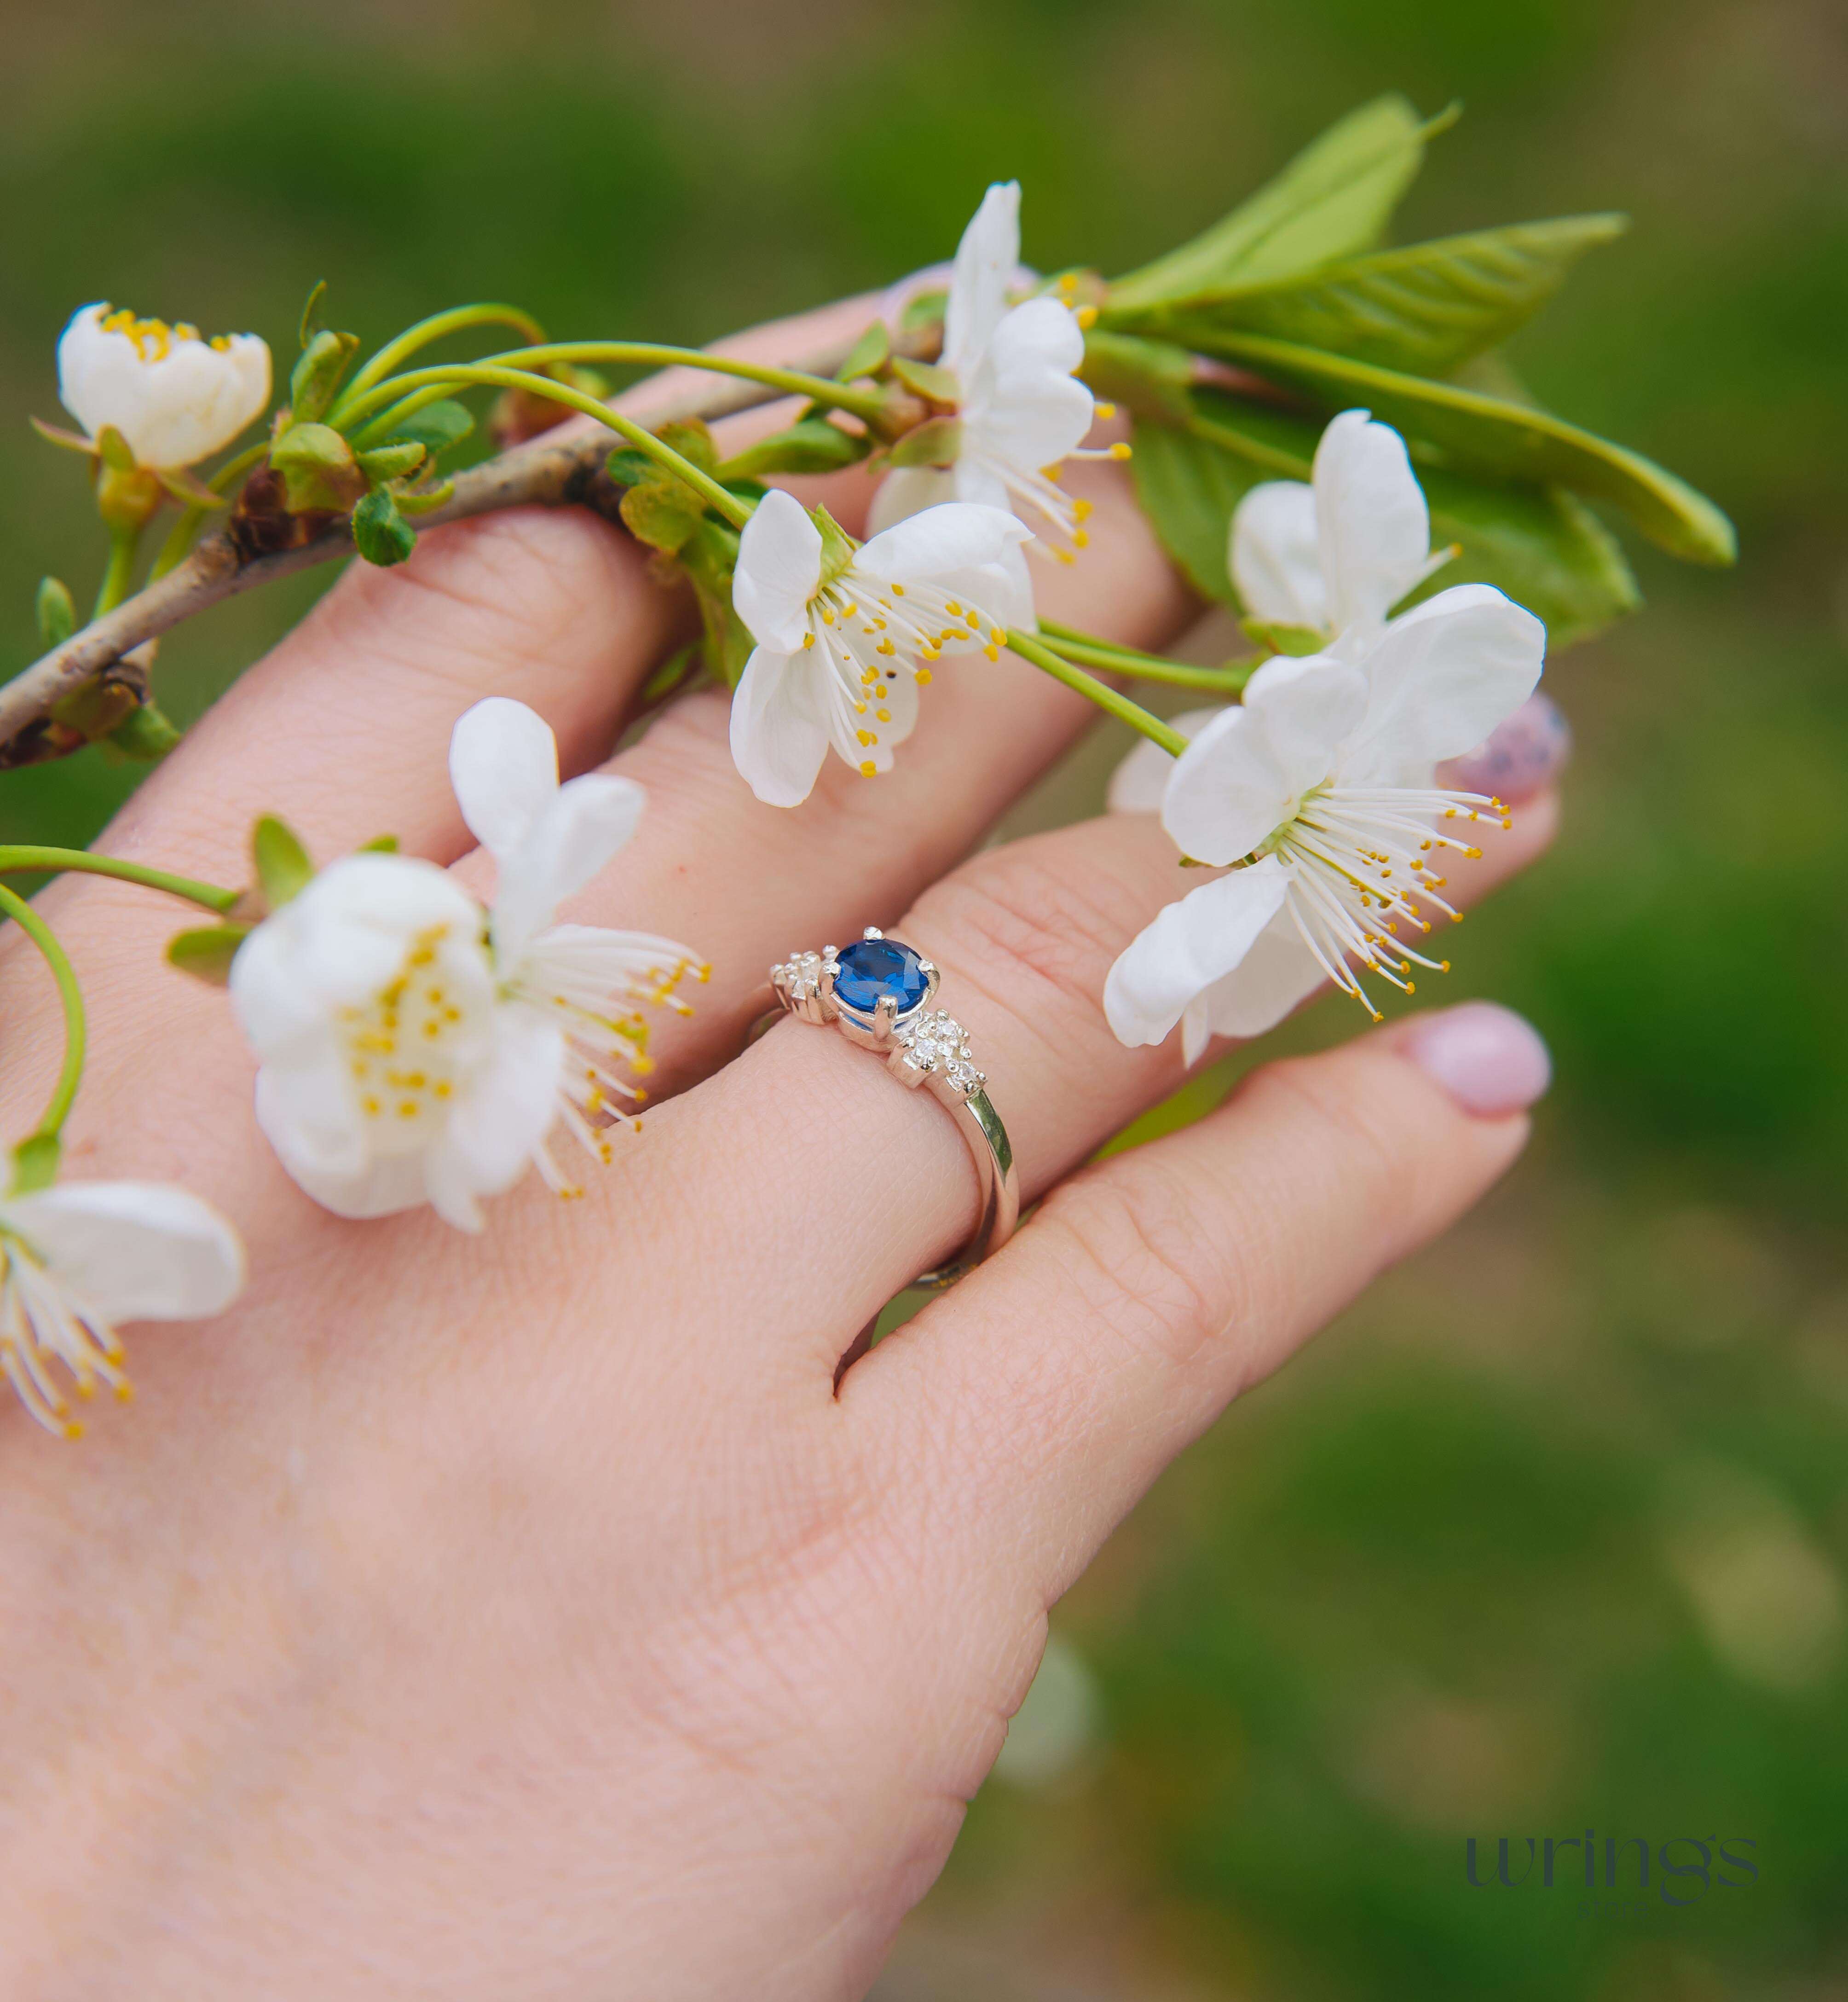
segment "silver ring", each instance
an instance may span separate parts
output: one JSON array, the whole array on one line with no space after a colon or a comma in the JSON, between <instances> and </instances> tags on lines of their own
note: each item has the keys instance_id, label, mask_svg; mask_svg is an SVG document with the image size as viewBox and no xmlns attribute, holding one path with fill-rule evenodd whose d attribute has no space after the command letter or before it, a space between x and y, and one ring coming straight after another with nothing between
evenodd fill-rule
<instances>
[{"instance_id":1,"label":"silver ring","mask_svg":"<svg viewBox=\"0 0 1848 2002\"><path fill-rule=\"evenodd\" d=\"M947 1287L1002 1247L1019 1220L1020 1194L1009 1136L986 1091L986 1076L974 1064L965 1031L949 1014L931 1006L941 978L936 967L908 947L869 926L857 945L796 954L770 970L770 985L782 1010L818 1025L833 1024L849 1042L884 1057L893 1075L909 1089L925 1086L956 1118L977 1171L982 1205L979 1222L968 1243L954 1261L916 1278L914 1285ZM752 1034L779 1018L772 1010Z\"/></svg>"}]
</instances>

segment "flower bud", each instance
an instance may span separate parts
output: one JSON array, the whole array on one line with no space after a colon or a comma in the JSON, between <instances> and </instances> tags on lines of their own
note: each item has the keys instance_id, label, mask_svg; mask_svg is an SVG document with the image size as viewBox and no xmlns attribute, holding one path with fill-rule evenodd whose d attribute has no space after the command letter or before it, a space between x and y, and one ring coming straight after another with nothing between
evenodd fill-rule
<instances>
[{"instance_id":1,"label":"flower bud","mask_svg":"<svg viewBox=\"0 0 1848 2002\"><path fill-rule=\"evenodd\" d=\"M368 482L347 439L332 427L319 423L292 424L270 448L270 464L283 480L286 507L291 514L320 511L343 512L354 505L368 491Z\"/></svg>"}]
</instances>

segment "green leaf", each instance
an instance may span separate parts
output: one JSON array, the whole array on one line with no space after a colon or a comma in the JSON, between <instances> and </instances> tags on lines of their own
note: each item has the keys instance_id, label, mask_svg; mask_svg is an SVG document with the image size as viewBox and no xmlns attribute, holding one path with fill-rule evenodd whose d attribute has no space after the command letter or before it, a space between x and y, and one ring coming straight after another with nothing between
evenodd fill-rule
<instances>
[{"instance_id":1,"label":"green leaf","mask_svg":"<svg viewBox=\"0 0 1848 2002\"><path fill-rule=\"evenodd\" d=\"M1159 418L1171 423L1185 423L1190 411L1187 399L1196 372L1194 360L1184 349L1169 343L1093 328L1086 336L1085 359L1078 373L1099 397L1117 402L1135 416Z\"/></svg>"},{"instance_id":2,"label":"green leaf","mask_svg":"<svg viewBox=\"0 0 1848 2002\"><path fill-rule=\"evenodd\" d=\"M405 478L419 470L428 455L427 448L420 442L403 439L356 453L357 462L368 480L375 483Z\"/></svg>"},{"instance_id":3,"label":"green leaf","mask_svg":"<svg viewBox=\"0 0 1848 2002\"><path fill-rule=\"evenodd\" d=\"M1730 521L1710 500L1654 462L1532 406L1259 336L1229 333L1215 334L1212 350L1300 388L1332 410L1362 406L1403 433L1436 447L1449 469L1490 480L1558 486L1610 502L1628 514L1641 532L1675 556L1704 563L1728 565L1736 557L1736 537Z\"/></svg>"},{"instance_id":4,"label":"green leaf","mask_svg":"<svg viewBox=\"0 0 1848 2002\"><path fill-rule=\"evenodd\" d=\"M292 420L299 424L316 422L326 416L360 346L357 335L323 330L315 333L308 341L291 373L290 388L290 410Z\"/></svg>"},{"instance_id":5,"label":"green leaf","mask_svg":"<svg viewBox=\"0 0 1848 2002\"><path fill-rule=\"evenodd\" d=\"M334 428L321 423L292 424L270 448L270 463L284 482L285 505L291 513L345 511L365 492L367 483L346 438Z\"/></svg>"},{"instance_id":6,"label":"green leaf","mask_svg":"<svg viewBox=\"0 0 1848 2002\"><path fill-rule=\"evenodd\" d=\"M619 504L622 521L636 539L668 556L676 556L692 536L703 516L704 504L699 496L678 479L661 475L657 468L655 476L629 487Z\"/></svg>"},{"instance_id":7,"label":"green leaf","mask_svg":"<svg viewBox=\"0 0 1848 2002\"><path fill-rule=\"evenodd\" d=\"M1555 651L1587 637L1637 607L1641 599L1617 542L1583 504L1557 487L1494 482L1421 463L1416 469L1430 507L1434 543L1459 545L1460 554L1437 573L1414 598L1471 581L1490 583L1542 618ZM1214 389L1194 391L1194 430L1191 434L1149 423L1137 425L1131 466L1144 509L1173 556L1202 595L1242 610L1227 570L1230 521L1238 501L1250 487L1269 479L1308 480L1319 430L1314 423Z\"/></svg>"},{"instance_id":8,"label":"green leaf","mask_svg":"<svg viewBox=\"0 0 1848 2002\"><path fill-rule=\"evenodd\" d=\"M721 457L710 429L703 420L696 418L669 421L654 430L654 436L700 470L715 475Z\"/></svg>"},{"instance_id":9,"label":"green leaf","mask_svg":"<svg viewBox=\"0 0 1848 2002\"><path fill-rule=\"evenodd\" d=\"M445 399L424 406L396 425L383 443L388 445L409 442L422 445L432 459L469 437L475 427L474 418L466 406L458 400Z\"/></svg>"},{"instance_id":10,"label":"green leaf","mask_svg":"<svg viewBox=\"0 0 1848 2002\"><path fill-rule=\"evenodd\" d=\"M836 380L844 382L877 373L889 360L892 351L890 333L883 320L876 320L859 337L836 374Z\"/></svg>"},{"instance_id":11,"label":"green leaf","mask_svg":"<svg viewBox=\"0 0 1848 2002\"><path fill-rule=\"evenodd\" d=\"M406 560L414 549L417 533L401 513L392 494L383 487L373 489L360 500L352 513L352 533L356 549L364 560L378 567L391 567Z\"/></svg>"},{"instance_id":12,"label":"green leaf","mask_svg":"<svg viewBox=\"0 0 1848 2002\"><path fill-rule=\"evenodd\" d=\"M177 746L183 734L153 702L141 702L109 733L104 742L122 758L140 763L156 763Z\"/></svg>"},{"instance_id":13,"label":"green leaf","mask_svg":"<svg viewBox=\"0 0 1848 2002\"><path fill-rule=\"evenodd\" d=\"M1102 312L1106 325L1162 306L1222 292L1233 284L1254 284L1290 276L1374 246L1421 163L1424 141L1453 120L1454 111L1422 123L1407 99L1388 94L1364 106L1333 127L1290 162L1279 175L1201 236L1109 285Z\"/></svg>"},{"instance_id":14,"label":"green leaf","mask_svg":"<svg viewBox=\"0 0 1848 2002\"><path fill-rule=\"evenodd\" d=\"M782 431L757 441L717 468L717 476L727 483L772 473L806 474L831 473L865 458L871 443L865 435L854 435L819 416L808 416Z\"/></svg>"},{"instance_id":15,"label":"green leaf","mask_svg":"<svg viewBox=\"0 0 1848 2002\"><path fill-rule=\"evenodd\" d=\"M1236 288L1190 303L1181 313L1150 315L1149 325L1191 346L1205 345L1213 329L1244 330L1412 373L1444 374L1506 339L1557 289L1575 260L1590 248L1615 239L1628 225L1622 216L1606 214L1522 224L1372 253L1330 264L1304 277Z\"/></svg>"},{"instance_id":16,"label":"green leaf","mask_svg":"<svg viewBox=\"0 0 1848 2002\"><path fill-rule=\"evenodd\" d=\"M253 831L253 858L257 882L268 908L273 912L291 900L312 880L314 872L312 861L298 837L279 818L266 814L257 820Z\"/></svg>"},{"instance_id":17,"label":"green leaf","mask_svg":"<svg viewBox=\"0 0 1848 2002\"><path fill-rule=\"evenodd\" d=\"M728 524L705 518L681 552L680 561L693 586L702 619L705 657L710 672L727 686L735 688L753 648L753 639L737 616L733 601L732 587L740 544L740 532Z\"/></svg>"},{"instance_id":18,"label":"green leaf","mask_svg":"<svg viewBox=\"0 0 1848 2002\"><path fill-rule=\"evenodd\" d=\"M307 349L320 327L319 310L328 288L328 282L323 278L316 281L311 289L304 304L298 327L298 344L304 351Z\"/></svg>"},{"instance_id":19,"label":"green leaf","mask_svg":"<svg viewBox=\"0 0 1848 2002\"><path fill-rule=\"evenodd\" d=\"M68 588L58 577L47 576L40 580L36 598L37 619L41 644L47 650L63 644L77 628L75 605Z\"/></svg>"},{"instance_id":20,"label":"green leaf","mask_svg":"<svg viewBox=\"0 0 1848 2002\"><path fill-rule=\"evenodd\" d=\"M227 985L233 959L253 927L239 923L197 928L179 933L169 941L165 957L174 968L214 985Z\"/></svg>"},{"instance_id":21,"label":"green leaf","mask_svg":"<svg viewBox=\"0 0 1848 2002\"><path fill-rule=\"evenodd\" d=\"M658 462L646 452L635 447L621 447L611 451L605 462L605 471L614 484L633 487L658 476Z\"/></svg>"},{"instance_id":22,"label":"green leaf","mask_svg":"<svg viewBox=\"0 0 1848 2002\"><path fill-rule=\"evenodd\" d=\"M396 490L394 496L400 514L409 518L427 513L447 504L455 494L455 482L447 480L434 487Z\"/></svg>"}]
</instances>

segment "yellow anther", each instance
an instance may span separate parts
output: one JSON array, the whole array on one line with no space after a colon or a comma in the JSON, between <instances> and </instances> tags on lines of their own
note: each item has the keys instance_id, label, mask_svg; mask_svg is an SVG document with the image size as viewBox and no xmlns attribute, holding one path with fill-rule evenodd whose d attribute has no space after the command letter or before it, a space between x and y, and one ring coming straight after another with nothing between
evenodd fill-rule
<instances>
[{"instance_id":1,"label":"yellow anther","mask_svg":"<svg viewBox=\"0 0 1848 2002\"><path fill-rule=\"evenodd\" d=\"M805 650L812 648L815 643L814 635L811 629L804 633L803 639L803 646Z\"/></svg>"},{"instance_id":2,"label":"yellow anther","mask_svg":"<svg viewBox=\"0 0 1848 2002\"><path fill-rule=\"evenodd\" d=\"M858 741L863 746L870 746L877 743L877 740L875 734L863 728L857 732Z\"/></svg>"},{"instance_id":3,"label":"yellow anther","mask_svg":"<svg viewBox=\"0 0 1848 2002\"><path fill-rule=\"evenodd\" d=\"M871 777L877 775L877 765L872 761L869 760L863 762L859 768L862 775L868 777Z\"/></svg>"},{"instance_id":4,"label":"yellow anther","mask_svg":"<svg viewBox=\"0 0 1848 2002\"><path fill-rule=\"evenodd\" d=\"M1072 504L1074 520L1081 524L1088 519L1094 511L1093 504L1082 497L1076 497Z\"/></svg>"},{"instance_id":5,"label":"yellow anther","mask_svg":"<svg viewBox=\"0 0 1848 2002\"><path fill-rule=\"evenodd\" d=\"M1114 418L1117 414L1117 406L1113 402L1100 401L1094 405L1094 414L1098 419L1107 421Z\"/></svg>"},{"instance_id":6,"label":"yellow anther","mask_svg":"<svg viewBox=\"0 0 1848 2002\"><path fill-rule=\"evenodd\" d=\"M929 668L919 667L914 671L914 680L920 686L929 685L933 677Z\"/></svg>"},{"instance_id":7,"label":"yellow anther","mask_svg":"<svg viewBox=\"0 0 1848 2002\"><path fill-rule=\"evenodd\" d=\"M1098 317L1098 310L1096 306L1088 304L1078 309L1075 316L1081 330L1087 330L1096 323Z\"/></svg>"},{"instance_id":8,"label":"yellow anther","mask_svg":"<svg viewBox=\"0 0 1848 2002\"><path fill-rule=\"evenodd\" d=\"M1128 460L1131 457L1131 448L1128 441L1119 441L1112 444L1109 448L1110 455L1113 459Z\"/></svg>"}]
</instances>

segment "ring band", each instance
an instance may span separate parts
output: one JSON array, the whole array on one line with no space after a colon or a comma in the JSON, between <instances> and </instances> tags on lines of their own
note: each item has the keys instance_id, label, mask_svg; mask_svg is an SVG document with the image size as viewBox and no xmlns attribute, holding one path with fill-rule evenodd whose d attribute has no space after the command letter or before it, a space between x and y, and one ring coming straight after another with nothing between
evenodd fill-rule
<instances>
[{"instance_id":1,"label":"ring band","mask_svg":"<svg viewBox=\"0 0 1848 2002\"><path fill-rule=\"evenodd\" d=\"M813 1024L835 1026L849 1041L886 1058L889 1070L909 1089L925 1086L956 1118L977 1172L982 1206L975 1232L957 1258L915 1278L914 1285L942 1288L949 1285L1004 1244L1019 1220L1019 1191L1009 1135L987 1093L985 1076L974 1066L965 1031L953 1017L930 1006L940 979L938 970L912 948L870 926L857 945L797 954L771 969L770 985L782 1010ZM758 1024L754 1034L779 1017L774 1009Z\"/></svg>"}]
</instances>

